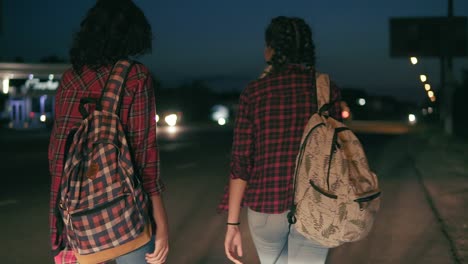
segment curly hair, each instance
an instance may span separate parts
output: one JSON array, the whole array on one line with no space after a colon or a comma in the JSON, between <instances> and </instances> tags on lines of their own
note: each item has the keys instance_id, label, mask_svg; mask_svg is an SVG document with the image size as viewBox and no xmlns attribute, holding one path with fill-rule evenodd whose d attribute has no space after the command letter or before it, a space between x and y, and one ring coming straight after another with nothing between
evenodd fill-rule
<instances>
[{"instance_id":1,"label":"curly hair","mask_svg":"<svg viewBox=\"0 0 468 264\"><path fill-rule=\"evenodd\" d=\"M152 35L151 26L140 8L135 5L131 0L97 0L96 4L90 9L84 19L81 23L79 32L75 34L73 43L69 53L72 66L75 72L80 73L85 65L95 70L103 66L112 65L120 59L127 59L132 56L142 55L151 52L152 44Z\"/></svg>"},{"instance_id":2,"label":"curly hair","mask_svg":"<svg viewBox=\"0 0 468 264\"><path fill-rule=\"evenodd\" d=\"M265 31L265 44L274 50L274 54L268 64L272 65L275 70L279 70L289 63L304 64L308 67L311 68L315 66L315 46L312 39L312 33L310 28L304 20L300 18L280 16L273 19Z\"/></svg>"}]
</instances>

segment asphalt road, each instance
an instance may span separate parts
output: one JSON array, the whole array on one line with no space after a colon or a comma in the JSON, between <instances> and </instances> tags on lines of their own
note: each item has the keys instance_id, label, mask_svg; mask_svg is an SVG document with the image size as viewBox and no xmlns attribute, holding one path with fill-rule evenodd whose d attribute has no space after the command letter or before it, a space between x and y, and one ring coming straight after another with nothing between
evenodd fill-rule
<instances>
[{"instance_id":1,"label":"asphalt road","mask_svg":"<svg viewBox=\"0 0 468 264\"><path fill-rule=\"evenodd\" d=\"M230 128L186 129L170 132L160 129L161 174L167 185L165 197L170 221L171 248L168 263L190 263L210 264L229 263L224 255L223 245L225 226L225 215L218 215L215 210L227 181L230 147L232 136ZM438 223L424 197L421 187L416 178L413 165L402 148L407 142L404 136L375 134L359 134L365 148L371 165L378 174L381 186L384 194L382 208L373 231L369 237L362 241L350 244L331 250L327 263L337 264L346 263L432 263L436 264L454 263L450 251L449 245L441 231ZM0 136L0 264L21 263L52 263L48 242L48 218L49 180L47 160L47 148L48 138L46 133L36 132L6 133L1 131ZM242 225L244 237L244 263L259 263L246 226ZM247 223L244 215L242 223Z\"/></svg>"}]
</instances>

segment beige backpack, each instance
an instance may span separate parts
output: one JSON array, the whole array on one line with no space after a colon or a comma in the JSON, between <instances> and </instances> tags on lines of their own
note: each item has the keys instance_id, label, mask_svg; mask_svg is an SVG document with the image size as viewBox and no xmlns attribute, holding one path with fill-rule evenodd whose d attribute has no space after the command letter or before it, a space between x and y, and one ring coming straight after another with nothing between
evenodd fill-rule
<instances>
[{"instance_id":1,"label":"beige backpack","mask_svg":"<svg viewBox=\"0 0 468 264\"><path fill-rule=\"evenodd\" d=\"M328 116L327 110L329 106L330 90L330 82L327 74L317 74L316 82L319 111L310 118L303 134L299 153L297 157L294 184L295 198L294 205L288 216L289 222L296 225L296 230L307 238L315 241L325 247L335 247L347 242L352 242L362 239L370 232L377 212L380 206L380 192L376 175L369 168L366 156L360 142L353 132L342 123Z\"/></svg>"}]
</instances>

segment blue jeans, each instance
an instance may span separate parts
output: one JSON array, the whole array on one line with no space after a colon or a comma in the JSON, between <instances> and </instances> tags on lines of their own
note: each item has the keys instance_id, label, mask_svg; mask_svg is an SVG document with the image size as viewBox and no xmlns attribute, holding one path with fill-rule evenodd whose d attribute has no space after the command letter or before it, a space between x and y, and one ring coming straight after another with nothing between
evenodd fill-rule
<instances>
[{"instance_id":1,"label":"blue jeans","mask_svg":"<svg viewBox=\"0 0 468 264\"><path fill-rule=\"evenodd\" d=\"M269 214L261 213L248 209L248 222L253 241L255 245L260 260L262 264L324 264L328 253L328 248L323 247L316 243L306 238L296 231L293 224L289 232L289 224L287 220L287 212L280 214Z\"/></svg>"},{"instance_id":2,"label":"blue jeans","mask_svg":"<svg viewBox=\"0 0 468 264\"><path fill-rule=\"evenodd\" d=\"M145 245L133 251L119 257L114 260L118 264L146 264L145 255L148 253L152 253L154 250L155 244L154 235L153 238Z\"/></svg>"}]
</instances>

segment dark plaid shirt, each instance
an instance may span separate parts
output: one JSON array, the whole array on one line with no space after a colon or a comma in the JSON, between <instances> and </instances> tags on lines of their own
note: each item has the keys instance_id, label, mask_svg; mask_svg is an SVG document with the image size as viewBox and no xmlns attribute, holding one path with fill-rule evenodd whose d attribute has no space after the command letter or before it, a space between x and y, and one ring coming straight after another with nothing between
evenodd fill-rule
<instances>
[{"instance_id":1,"label":"dark plaid shirt","mask_svg":"<svg viewBox=\"0 0 468 264\"><path fill-rule=\"evenodd\" d=\"M147 67L137 63L131 69L124 87L124 95L121 102L120 118L126 131L127 139L133 155L135 170L142 179L144 191L149 195L157 194L163 191L164 186L159 176L159 157L156 138L156 115L154 89L151 76ZM51 183L50 210L50 224L52 248L55 252L64 246L65 236L60 237L59 241L55 241L56 233L56 218L54 213L63 167L65 147L67 136L72 128L76 128L82 119L79 109L80 99L85 97L100 98L102 90L109 76L111 67L103 67L97 71L93 71L85 67L79 76L71 69L64 73L56 95L55 110L55 121L50 140L48 153L49 161L49 168L52 179ZM94 105L91 105L89 111L94 110Z\"/></svg>"},{"instance_id":2,"label":"dark plaid shirt","mask_svg":"<svg viewBox=\"0 0 468 264\"><path fill-rule=\"evenodd\" d=\"M232 148L230 179L244 179L248 184L243 201L243 205L261 213L282 213L289 209L293 201L292 181L294 176L295 162L304 128L312 114L317 112L317 100L314 73L299 65L289 65L286 69L250 83L240 96L238 111L234 131L234 138ZM341 121L340 94L339 90L332 82L331 87L331 101L335 102L328 114ZM227 191L218 209L223 210L228 210L228 194Z\"/></svg>"}]
</instances>

